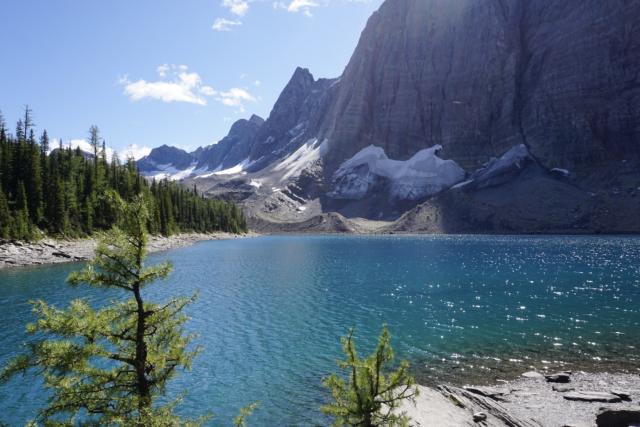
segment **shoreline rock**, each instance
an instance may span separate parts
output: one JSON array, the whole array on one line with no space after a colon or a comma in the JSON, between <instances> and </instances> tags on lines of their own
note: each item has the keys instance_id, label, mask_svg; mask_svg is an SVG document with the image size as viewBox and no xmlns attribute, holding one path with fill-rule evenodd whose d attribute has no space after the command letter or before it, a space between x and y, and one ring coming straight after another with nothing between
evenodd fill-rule
<instances>
[{"instance_id":1,"label":"shoreline rock","mask_svg":"<svg viewBox=\"0 0 640 427\"><path fill-rule=\"evenodd\" d=\"M429 427L486 426L495 427L514 426L518 427L599 426L620 426L627 420L640 420L640 409L637 404L640 397L640 376L631 374L620 374L575 372L571 376L571 387L576 390L568 393L559 390L559 384L549 383L544 377L524 376L512 381L503 382L495 386L476 386L456 387L448 385L440 385L436 387L419 386L420 393L415 404L406 401L398 411L407 413L411 418L410 426ZM573 401L566 398L574 394L579 398ZM606 407L602 406L606 400Z\"/></svg>"},{"instance_id":2,"label":"shoreline rock","mask_svg":"<svg viewBox=\"0 0 640 427\"><path fill-rule=\"evenodd\" d=\"M56 240L47 238L40 241L31 243L16 241L0 240L0 270L54 264L85 261L93 257L96 245L96 240L92 238L68 240ZM182 233L166 237L162 236L150 236L148 246L148 252L153 253L188 246L201 241L231 239L255 236L255 234L248 234L238 235L222 232L214 233Z\"/></svg>"}]
</instances>

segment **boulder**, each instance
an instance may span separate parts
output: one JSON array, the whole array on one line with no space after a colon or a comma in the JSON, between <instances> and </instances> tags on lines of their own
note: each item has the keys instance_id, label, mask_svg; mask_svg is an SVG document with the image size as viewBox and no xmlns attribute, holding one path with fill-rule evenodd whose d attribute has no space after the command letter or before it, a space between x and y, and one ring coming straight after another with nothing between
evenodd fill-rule
<instances>
[{"instance_id":1,"label":"boulder","mask_svg":"<svg viewBox=\"0 0 640 427\"><path fill-rule=\"evenodd\" d=\"M484 421L488 418L487 417L486 413L482 412L477 412L473 414L473 421L477 423L480 422Z\"/></svg>"},{"instance_id":2,"label":"boulder","mask_svg":"<svg viewBox=\"0 0 640 427\"><path fill-rule=\"evenodd\" d=\"M596 417L596 425L599 427L627 427L640 424L640 409L624 409L602 408Z\"/></svg>"},{"instance_id":3,"label":"boulder","mask_svg":"<svg viewBox=\"0 0 640 427\"><path fill-rule=\"evenodd\" d=\"M571 379L570 374L563 372L562 373L558 373L544 376L546 377L547 382L562 383L567 383L571 381Z\"/></svg>"}]
</instances>

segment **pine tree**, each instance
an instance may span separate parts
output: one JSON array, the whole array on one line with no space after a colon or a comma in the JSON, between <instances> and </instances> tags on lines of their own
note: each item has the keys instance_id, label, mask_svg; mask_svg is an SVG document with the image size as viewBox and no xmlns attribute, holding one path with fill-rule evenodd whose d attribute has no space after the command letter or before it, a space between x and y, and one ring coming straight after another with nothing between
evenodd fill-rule
<instances>
[{"instance_id":1,"label":"pine tree","mask_svg":"<svg viewBox=\"0 0 640 427\"><path fill-rule=\"evenodd\" d=\"M32 111L27 105L24 114L16 125L15 138L8 133L0 115L0 186L7 203L11 220L10 235L15 238L27 239L38 235L38 230L55 234L79 237L89 235L96 231L109 229L118 218L118 213L111 210L106 202L105 194L113 189L125 200L130 200L138 194L148 195L150 214L148 229L153 233L169 234L191 231L207 232L219 230L234 232L246 232L246 223L241 211L231 203L206 199L198 194L197 188L187 189L166 180L150 184L138 173L135 161L129 158L123 166L115 155L108 163L106 156L106 142L100 137L97 126L90 127L89 135L94 155L89 158L79 149L64 148L61 139L56 149L49 153L50 141L46 131L42 132L40 139L36 141Z\"/></svg>"},{"instance_id":2,"label":"pine tree","mask_svg":"<svg viewBox=\"0 0 640 427\"><path fill-rule=\"evenodd\" d=\"M357 354L353 340L354 329L349 330L348 335L341 340L346 360L338 362L339 366L345 370L349 379L348 383L341 377L334 374L326 378L323 382L325 386L331 390L333 401L322 407L322 412L335 418L332 426L351 426L366 427L389 426L406 426L409 420L406 415L397 413L397 408L403 400L413 400L418 393L414 380L408 372L409 366L406 361L401 362L397 370L386 376L383 371L387 364L393 362L394 356L390 341L390 335L385 324L379 338L377 347L369 357L362 359Z\"/></svg>"},{"instance_id":3,"label":"pine tree","mask_svg":"<svg viewBox=\"0 0 640 427\"><path fill-rule=\"evenodd\" d=\"M33 121L33 112L31 108L27 105L25 105L24 108L23 134L23 138L27 138L30 133L35 125Z\"/></svg>"},{"instance_id":4,"label":"pine tree","mask_svg":"<svg viewBox=\"0 0 640 427\"><path fill-rule=\"evenodd\" d=\"M28 186L28 196L30 219L33 224L40 224L41 222L43 212L42 201L42 171L41 150L38 146L35 140L35 135L33 129L30 132L27 148L29 169L27 180Z\"/></svg>"},{"instance_id":5,"label":"pine tree","mask_svg":"<svg viewBox=\"0 0 640 427\"><path fill-rule=\"evenodd\" d=\"M76 416L87 417L89 422L105 425L148 426L168 426L189 424L173 413L173 405L162 404L157 399L165 393L167 383L175 376L178 370L189 368L197 351L189 348L192 337L186 334L183 326L187 317L181 312L194 298L175 298L161 305L145 301L144 290L154 282L170 275L171 265L167 263L145 268L147 237L146 224L148 217L145 200L137 196L130 204L124 203L116 196L111 196L123 215L120 224L101 237L95 257L85 269L70 275L69 283L75 286L84 284L98 288L119 290L124 298L101 309L94 309L84 300L73 300L67 309L58 309L40 300L34 305L39 320L28 326L28 332L40 338L29 345L30 352L12 360L0 374L0 379L5 381L16 374L32 370L44 374L44 384L52 393L47 407L41 410L38 421L45 423L60 421L71 424L78 423Z\"/></svg>"},{"instance_id":6,"label":"pine tree","mask_svg":"<svg viewBox=\"0 0 640 427\"><path fill-rule=\"evenodd\" d=\"M15 216L13 237L20 240L30 240L32 236L31 229L31 225L29 221L28 201L24 183L21 180L18 185L17 195L16 210Z\"/></svg>"},{"instance_id":7,"label":"pine tree","mask_svg":"<svg viewBox=\"0 0 640 427\"><path fill-rule=\"evenodd\" d=\"M99 135L99 131L98 126L92 125L89 130L89 142L93 150L94 172L97 178L98 168L99 150L100 140Z\"/></svg>"},{"instance_id":8,"label":"pine tree","mask_svg":"<svg viewBox=\"0 0 640 427\"><path fill-rule=\"evenodd\" d=\"M2 190L0 185L0 237L5 238L11 237L12 225L12 220L6 196Z\"/></svg>"},{"instance_id":9,"label":"pine tree","mask_svg":"<svg viewBox=\"0 0 640 427\"><path fill-rule=\"evenodd\" d=\"M44 130L40 139L40 164L41 174L40 187L42 192L40 224L46 227L49 223L47 220L47 210L46 208L49 197L48 193L50 177L49 164L49 158L48 154L49 150L49 138L46 130Z\"/></svg>"}]
</instances>

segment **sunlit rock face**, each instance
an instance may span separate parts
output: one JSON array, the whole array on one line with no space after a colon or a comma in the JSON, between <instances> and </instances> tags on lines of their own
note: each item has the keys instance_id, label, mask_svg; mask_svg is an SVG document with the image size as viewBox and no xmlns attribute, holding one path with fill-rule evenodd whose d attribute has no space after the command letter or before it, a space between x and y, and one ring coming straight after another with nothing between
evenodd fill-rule
<instances>
[{"instance_id":1,"label":"sunlit rock face","mask_svg":"<svg viewBox=\"0 0 640 427\"><path fill-rule=\"evenodd\" d=\"M514 146L524 143L534 158L547 168L560 167L582 171L614 161L640 157L640 2L587 0L552 1L488 0L387 0L369 20L355 52L342 77L338 90L320 127L332 143L326 167L337 169L343 161L369 145L380 146L391 159L407 159L419 150L439 144L443 146L443 155L454 160L467 170L475 169Z\"/></svg>"}]
</instances>

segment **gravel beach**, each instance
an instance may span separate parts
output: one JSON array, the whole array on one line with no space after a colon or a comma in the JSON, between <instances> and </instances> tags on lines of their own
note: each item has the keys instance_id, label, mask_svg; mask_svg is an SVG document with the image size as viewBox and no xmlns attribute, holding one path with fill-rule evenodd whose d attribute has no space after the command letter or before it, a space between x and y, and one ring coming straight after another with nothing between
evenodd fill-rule
<instances>
[{"instance_id":1,"label":"gravel beach","mask_svg":"<svg viewBox=\"0 0 640 427\"><path fill-rule=\"evenodd\" d=\"M5 240L0 240L0 269L12 268L70 262L85 261L93 256L97 241L90 239L62 240L44 239L37 242L30 243ZM150 236L148 247L150 253L173 249L190 245L200 241L242 238L250 235L239 235L228 233L220 232L207 234L195 233L183 233L167 237L161 236Z\"/></svg>"}]
</instances>

